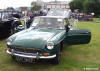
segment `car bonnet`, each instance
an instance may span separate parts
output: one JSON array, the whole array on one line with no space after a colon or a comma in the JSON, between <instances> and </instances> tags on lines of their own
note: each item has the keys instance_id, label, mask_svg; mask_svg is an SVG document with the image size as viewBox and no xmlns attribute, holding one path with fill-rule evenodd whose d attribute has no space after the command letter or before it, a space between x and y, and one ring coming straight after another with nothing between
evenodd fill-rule
<instances>
[{"instance_id":1,"label":"car bonnet","mask_svg":"<svg viewBox=\"0 0 100 71\"><path fill-rule=\"evenodd\" d=\"M12 45L17 46L25 47L34 48L44 48L46 45L48 40L51 40L49 39L56 35L60 32L59 30L45 29L35 29L33 30L27 30L26 32L18 34L15 39L12 43Z\"/></svg>"}]
</instances>

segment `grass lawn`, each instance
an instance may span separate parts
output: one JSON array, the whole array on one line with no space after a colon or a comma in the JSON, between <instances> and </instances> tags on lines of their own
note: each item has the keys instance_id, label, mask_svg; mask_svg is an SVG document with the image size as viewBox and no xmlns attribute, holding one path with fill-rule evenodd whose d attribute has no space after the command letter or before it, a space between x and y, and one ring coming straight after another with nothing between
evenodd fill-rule
<instances>
[{"instance_id":1,"label":"grass lawn","mask_svg":"<svg viewBox=\"0 0 100 71\"><path fill-rule=\"evenodd\" d=\"M16 62L5 52L6 50L6 44L5 40L1 40L0 43L0 71L86 71L82 68L100 68L100 23L98 22L79 22L78 25L79 28L84 29L90 29L92 33L92 38L90 43L89 44L81 45L76 45L70 46L64 45L64 49L62 55L61 61L59 65L53 65L47 62L41 62L34 64L30 64L24 63L24 64L17 62ZM89 71L88 69L87 71ZM95 69L94 71L96 71Z\"/></svg>"}]
</instances>

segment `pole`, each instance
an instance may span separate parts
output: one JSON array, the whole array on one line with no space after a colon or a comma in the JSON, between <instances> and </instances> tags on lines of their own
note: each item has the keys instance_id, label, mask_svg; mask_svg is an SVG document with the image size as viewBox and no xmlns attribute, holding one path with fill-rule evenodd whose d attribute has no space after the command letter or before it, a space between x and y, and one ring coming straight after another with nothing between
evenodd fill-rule
<instances>
[{"instance_id":1,"label":"pole","mask_svg":"<svg viewBox=\"0 0 100 71\"><path fill-rule=\"evenodd\" d=\"M57 2L57 0L54 1Z\"/></svg>"},{"instance_id":2,"label":"pole","mask_svg":"<svg viewBox=\"0 0 100 71\"><path fill-rule=\"evenodd\" d=\"M25 13L24 20L24 25L26 30L27 28L26 21L27 23L26 19L27 15L26 17L26 11L23 13Z\"/></svg>"}]
</instances>

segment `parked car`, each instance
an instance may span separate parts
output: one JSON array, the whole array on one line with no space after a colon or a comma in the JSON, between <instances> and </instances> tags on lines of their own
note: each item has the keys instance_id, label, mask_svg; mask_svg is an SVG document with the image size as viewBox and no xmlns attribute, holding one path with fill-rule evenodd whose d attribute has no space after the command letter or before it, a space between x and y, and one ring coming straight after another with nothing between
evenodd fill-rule
<instances>
[{"instance_id":1,"label":"parked car","mask_svg":"<svg viewBox=\"0 0 100 71\"><path fill-rule=\"evenodd\" d=\"M72 28L69 23L67 18L66 17L58 16L42 16L40 17L36 17L32 23L32 24L30 28L17 33L11 36L7 39L7 53L11 55L13 59L18 60L16 61L27 62L31 62L41 59L50 59L50 61L54 64L59 64L61 55L61 52L63 48L63 44L75 45L76 44L86 44L90 42L91 38L91 32L89 30L85 29L69 29Z\"/></svg>"},{"instance_id":2,"label":"parked car","mask_svg":"<svg viewBox=\"0 0 100 71\"><path fill-rule=\"evenodd\" d=\"M17 26L21 24L20 20L18 19L18 15L16 13L16 15L11 13L12 12L0 12L0 39L5 38L3 37L7 37L12 34L13 34L15 29L16 29ZM17 17L15 16L17 15Z\"/></svg>"},{"instance_id":3,"label":"parked car","mask_svg":"<svg viewBox=\"0 0 100 71\"><path fill-rule=\"evenodd\" d=\"M72 13L72 18L78 19L80 21L93 21L93 16L91 14L79 13Z\"/></svg>"}]
</instances>

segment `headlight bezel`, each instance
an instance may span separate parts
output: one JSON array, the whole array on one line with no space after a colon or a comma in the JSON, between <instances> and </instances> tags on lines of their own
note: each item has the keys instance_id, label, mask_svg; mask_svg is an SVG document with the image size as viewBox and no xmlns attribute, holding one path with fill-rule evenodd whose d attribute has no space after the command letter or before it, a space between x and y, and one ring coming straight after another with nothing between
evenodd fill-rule
<instances>
[{"instance_id":1,"label":"headlight bezel","mask_svg":"<svg viewBox=\"0 0 100 71\"><path fill-rule=\"evenodd\" d=\"M7 45L11 45L12 41L12 39L7 39L6 41Z\"/></svg>"},{"instance_id":2,"label":"headlight bezel","mask_svg":"<svg viewBox=\"0 0 100 71\"><path fill-rule=\"evenodd\" d=\"M47 42L47 46L45 47L49 50L52 50L54 47L54 43L52 42Z\"/></svg>"}]
</instances>

